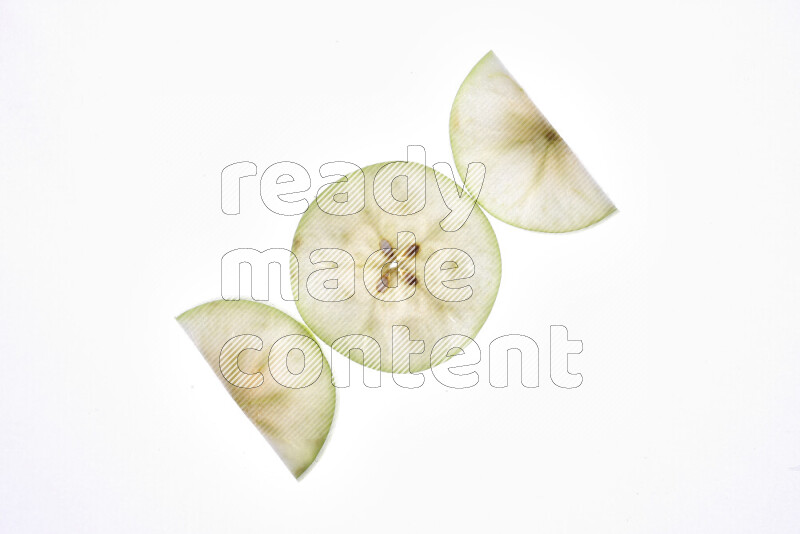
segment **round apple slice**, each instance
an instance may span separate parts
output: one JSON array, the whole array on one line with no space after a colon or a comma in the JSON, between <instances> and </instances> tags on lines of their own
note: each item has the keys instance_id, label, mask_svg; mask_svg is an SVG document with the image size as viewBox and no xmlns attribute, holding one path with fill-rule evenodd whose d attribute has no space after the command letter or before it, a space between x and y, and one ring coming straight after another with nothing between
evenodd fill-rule
<instances>
[{"instance_id":1,"label":"round apple slice","mask_svg":"<svg viewBox=\"0 0 800 534\"><path fill-rule=\"evenodd\" d=\"M544 232L570 232L597 223L615 211L615 207L564 141L513 78L493 52L489 52L475 66L463 82L454 100L450 118L450 139L456 166L462 177L466 177L468 165L473 162L484 163L487 173L481 190L475 191L473 185L465 179L466 189L478 197L479 204L498 219L521 228Z\"/></svg>"},{"instance_id":2,"label":"round apple slice","mask_svg":"<svg viewBox=\"0 0 800 534\"><path fill-rule=\"evenodd\" d=\"M251 301L220 301L206 303L184 312L177 319L235 401L277 453L295 477L299 478L316 459L330 430L335 408L335 388L332 382L330 367L312 333L287 315L267 305Z\"/></svg>"},{"instance_id":3,"label":"round apple slice","mask_svg":"<svg viewBox=\"0 0 800 534\"><path fill-rule=\"evenodd\" d=\"M473 198L451 179L421 164L391 161L356 170L322 191L302 217L291 247L299 262L292 278L299 288L297 308L309 328L336 351L371 368L394 373L415 373L441 363L476 335L487 318L495 300L501 277L500 252L494 231Z\"/></svg>"}]
</instances>

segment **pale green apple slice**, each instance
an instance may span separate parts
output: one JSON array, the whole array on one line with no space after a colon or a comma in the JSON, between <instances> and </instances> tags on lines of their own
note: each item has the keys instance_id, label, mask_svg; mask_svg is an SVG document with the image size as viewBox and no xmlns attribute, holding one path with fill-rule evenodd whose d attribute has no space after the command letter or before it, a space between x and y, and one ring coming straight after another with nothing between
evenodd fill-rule
<instances>
[{"instance_id":1,"label":"pale green apple slice","mask_svg":"<svg viewBox=\"0 0 800 534\"><path fill-rule=\"evenodd\" d=\"M298 260L293 282L299 282L297 308L309 328L336 351L371 368L394 373L416 373L446 360L474 338L487 318L495 300L500 283L501 263L499 246L488 219L467 192L458 187L453 180L419 163L393 162L373 165L352 173L323 191L302 216L291 247ZM444 338L436 351L431 349Z\"/></svg>"},{"instance_id":2,"label":"pale green apple slice","mask_svg":"<svg viewBox=\"0 0 800 534\"><path fill-rule=\"evenodd\" d=\"M227 301L219 300L200 305L181 314L177 319L235 401L277 453L294 476L299 478L317 458L331 427L335 405L335 388L332 382L330 367L312 333L287 315L267 305L251 301Z\"/></svg>"},{"instance_id":3,"label":"pale green apple slice","mask_svg":"<svg viewBox=\"0 0 800 534\"><path fill-rule=\"evenodd\" d=\"M451 145L458 172L465 176L469 163L484 163L486 170L485 180L479 193L469 181L465 185L485 209L500 220L521 228L544 232L570 232L597 223L615 211L615 207L560 136L513 78L493 52L489 52L477 63L461 85L451 109L450 124Z\"/></svg>"}]
</instances>

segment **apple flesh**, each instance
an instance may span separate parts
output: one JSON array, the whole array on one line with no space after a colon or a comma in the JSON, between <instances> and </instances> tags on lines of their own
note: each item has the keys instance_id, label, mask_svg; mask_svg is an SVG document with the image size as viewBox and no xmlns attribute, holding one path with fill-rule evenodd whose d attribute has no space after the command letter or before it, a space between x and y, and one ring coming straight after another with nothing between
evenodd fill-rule
<instances>
[{"instance_id":1,"label":"apple flesh","mask_svg":"<svg viewBox=\"0 0 800 534\"><path fill-rule=\"evenodd\" d=\"M335 408L335 392L330 367L312 333L289 316L265 304L249 301L220 301L206 303L184 312L177 319L236 403L274 449L295 477L299 478L316 459L330 430Z\"/></svg>"},{"instance_id":2,"label":"apple flesh","mask_svg":"<svg viewBox=\"0 0 800 534\"><path fill-rule=\"evenodd\" d=\"M391 162L373 165L352 173L323 191L304 214L295 233L292 249L298 260L297 271L293 272L293 281L299 289L297 307L306 324L325 342L344 355L371 368L394 373L419 372L444 361L445 357L431 358L431 349L440 338L455 334L471 338L475 337L491 311L500 283L501 263L499 246L489 221L467 192L460 189L453 180L421 164L404 162Z\"/></svg>"},{"instance_id":3,"label":"apple flesh","mask_svg":"<svg viewBox=\"0 0 800 534\"><path fill-rule=\"evenodd\" d=\"M489 52L475 66L461 85L451 109L450 128L451 145L457 169L464 177L469 163L478 162L485 164L486 176L478 200L479 204L498 219L521 228L543 232L568 232L584 228L600 221L616 211L615 207L561 137L530 99L493 52ZM476 195L469 181L465 180L467 190Z\"/></svg>"}]
</instances>

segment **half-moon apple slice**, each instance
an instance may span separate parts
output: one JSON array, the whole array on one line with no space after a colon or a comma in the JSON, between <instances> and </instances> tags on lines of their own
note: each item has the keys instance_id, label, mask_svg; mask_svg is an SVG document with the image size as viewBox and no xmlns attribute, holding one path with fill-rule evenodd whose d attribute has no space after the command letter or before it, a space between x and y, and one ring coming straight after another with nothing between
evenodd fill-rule
<instances>
[{"instance_id":1,"label":"half-moon apple slice","mask_svg":"<svg viewBox=\"0 0 800 534\"><path fill-rule=\"evenodd\" d=\"M177 319L235 401L277 453L294 476L299 478L316 459L330 430L335 408L335 388L332 382L330 367L314 337L307 329L287 315L267 305L251 301L220 301L206 303L184 312Z\"/></svg>"},{"instance_id":2,"label":"half-moon apple slice","mask_svg":"<svg viewBox=\"0 0 800 534\"><path fill-rule=\"evenodd\" d=\"M470 195L448 177L420 164L390 161L353 171L321 192L300 220L291 249L298 259L298 272L293 273L293 281L299 281L298 310L309 328L336 351L371 368L394 373L415 373L439 364L471 342L487 318L495 300L501 277L500 250L491 224Z\"/></svg>"},{"instance_id":3,"label":"half-moon apple slice","mask_svg":"<svg viewBox=\"0 0 800 534\"><path fill-rule=\"evenodd\" d=\"M478 197L479 204L498 219L521 228L544 232L569 232L592 225L617 210L561 137L525 93L493 52L489 52L475 66L463 82L454 100L450 118L450 137L456 167L463 178L470 163L479 162L485 165L486 175L481 192L471 190L469 181L465 183L468 190Z\"/></svg>"}]
</instances>

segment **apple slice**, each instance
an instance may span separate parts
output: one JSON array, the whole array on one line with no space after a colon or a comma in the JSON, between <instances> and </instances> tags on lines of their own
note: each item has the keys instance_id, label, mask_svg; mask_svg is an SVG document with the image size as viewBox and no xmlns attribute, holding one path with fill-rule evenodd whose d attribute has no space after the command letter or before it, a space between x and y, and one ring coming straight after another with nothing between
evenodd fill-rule
<instances>
[{"instance_id":1,"label":"apple slice","mask_svg":"<svg viewBox=\"0 0 800 534\"><path fill-rule=\"evenodd\" d=\"M321 192L300 220L291 248L299 261L292 281L299 286L298 310L309 328L336 351L371 368L394 373L416 373L446 360L457 349L470 343L489 315L498 291L501 273L500 251L492 226L473 199L450 178L420 164L405 162L379 163L351 173Z\"/></svg>"},{"instance_id":2,"label":"apple slice","mask_svg":"<svg viewBox=\"0 0 800 534\"><path fill-rule=\"evenodd\" d=\"M561 137L525 93L493 52L489 52L475 66L463 82L454 100L450 118L450 139L456 166L462 177L466 175L468 165L473 162L484 163L487 176L480 191L472 191L470 182L465 184L467 189L478 198L479 204L498 219L521 228L544 232L569 232L595 224L615 211L615 207Z\"/></svg>"},{"instance_id":3,"label":"apple slice","mask_svg":"<svg viewBox=\"0 0 800 534\"><path fill-rule=\"evenodd\" d=\"M335 388L332 382L330 367L314 337L307 329L287 315L267 305L251 301L220 301L206 303L184 312L177 319L238 405L274 449L295 477L299 478L316 459L330 430L335 408Z\"/></svg>"}]
</instances>

